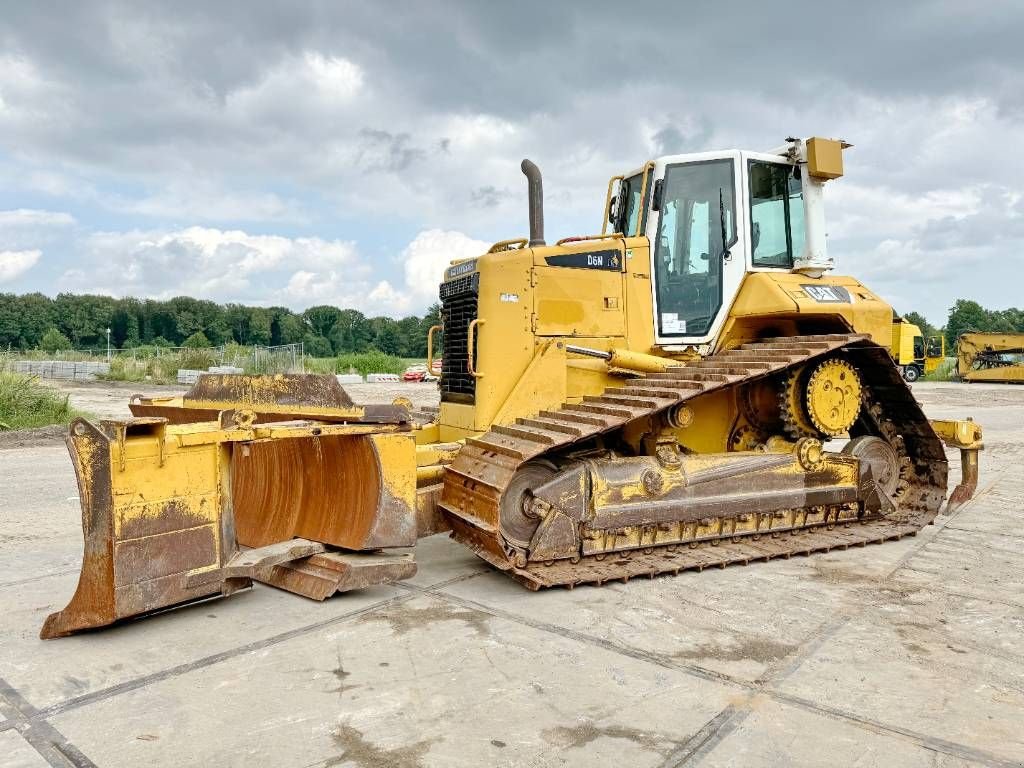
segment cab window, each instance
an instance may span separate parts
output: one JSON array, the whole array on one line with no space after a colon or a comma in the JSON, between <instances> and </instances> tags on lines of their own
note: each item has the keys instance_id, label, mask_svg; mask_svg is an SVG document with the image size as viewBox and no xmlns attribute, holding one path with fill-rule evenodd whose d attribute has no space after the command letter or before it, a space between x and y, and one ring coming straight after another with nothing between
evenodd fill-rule
<instances>
[{"instance_id":1,"label":"cab window","mask_svg":"<svg viewBox=\"0 0 1024 768\"><path fill-rule=\"evenodd\" d=\"M640 197L643 185L643 174L641 173L626 178L620 184L618 194L621 201L614 231L630 236L637 234L637 221L642 211L643 219L638 233L643 235L646 228L648 204L651 192L652 180L648 178L648 188L645 193L644 205L641 205Z\"/></svg>"},{"instance_id":2,"label":"cab window","mask_svg":"<svg viewBox=\"0 0 1024 768\"><path fill-rule=\"evenodd\" d=\"M663 181L658 229L655 245L655 258L658 330L660 336L702 336L708 332L722 303L723 265L727 249L735 242L734 187L734 168L732 160L725 159L668 166Z\"/></svg>"},{"instance_id":3,"label":"cab window","mask_svg":"<svg viewBox=\"0 0 1024 768\"><path fill-rule=\"evenodd\" d=\"M749 177L751 208L751 232L752 262L755 267L771 267L792 268L794 256L802 253L805 241L803 196L800 176L795 166L751 160L749 164Z\"/></svg>"}]
</instances>

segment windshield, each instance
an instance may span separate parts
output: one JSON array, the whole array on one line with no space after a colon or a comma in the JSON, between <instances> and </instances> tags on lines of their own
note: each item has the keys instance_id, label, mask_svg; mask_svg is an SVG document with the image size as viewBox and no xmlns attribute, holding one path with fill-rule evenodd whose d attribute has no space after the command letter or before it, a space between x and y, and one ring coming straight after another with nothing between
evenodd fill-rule
<instances>
[{"instance_id":1,"label":"windshield","mask_svg":"<svg viewBox=\"0 0 1024 768\"><path fill-rule=\"evenodd\" d=\"M722 302L722 276L725 251L735 240L733 160L724 159L668 166L665 174L655 250L655 259L659 334L663 336L701 336L707 333Z\"/></svg>"},{"instance_id":2,"label":"windshield","mask_svg":"<svg viewBox=\"0 0 1024 768\"><path fill-rule=\"evenodd\" d=\"M749 174L751 209L751 230L752 262L755 267L792 267L794 256L804 251L804 209L801 180L799 174L794 175L794 166L751 160L749 164Z\"/></svg>"}]
</instances>

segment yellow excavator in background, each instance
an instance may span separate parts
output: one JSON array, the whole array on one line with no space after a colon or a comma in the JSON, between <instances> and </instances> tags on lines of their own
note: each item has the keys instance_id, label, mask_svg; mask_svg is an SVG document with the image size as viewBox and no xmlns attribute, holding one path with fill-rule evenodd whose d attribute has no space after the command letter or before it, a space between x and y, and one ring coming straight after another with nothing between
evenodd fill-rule
<instances>
[{"instance_id":1,"label":"yellow excavator in background","mask_svg":"<svg viewBox=\"0 0 1024 768\"><path fill-rule=\"evenodd\" d=\"M945 340L943 335L931 336L926 340L919 326L908 321L894 313L892 324L892 336L890 350L894 360L906 380L912 384L922 376L933 372L939 367L945 358Z\"/></svg>"},{"instance_id":2,"label":"yellow excavator in background","mask_svg":"<svg viewBox=\"0 0 1024 768\"><path fill-rule=\"evenodd\" d=\"M957 347L958 379L967 382L985 382L1024 383L1024 333L998 333L966 332L959 335Z\"/></svg>"},{"instance_id":3,"label":"yellow excavator in background","mask_svg":"<svg viewBox=\"0 0 1024 768\"><path fill-rule=\"evenodd\" d=\"M976 484L981 431L972 421L928 421L891 357L892 308L854 277L833 275L825 241L824 186L843 174L843 141L795 138L766 153L735 150L661 157L609 180L601 234L545 242L541 174L531 161L522 161L529 187L530 237L499 242L477 257L451 263L440 286L443 327L430 331L429 350L441 329L440 408L417 412L403 399L388 405L355 405L333 376L204 376L183 398L132 398L132 419L72 423L68 443L80 487L86 552L77 591L66 608L46 619L41 635L53 637L262 582L318 599L342 591L406 578L416 571L413 547L419 537L444 531L531 589L619 580L851 547L912 535L936 516L948 492L945 443L963 450L964 479L948 502L952 508L969 498Z\"/></svg>"}]
</instances>

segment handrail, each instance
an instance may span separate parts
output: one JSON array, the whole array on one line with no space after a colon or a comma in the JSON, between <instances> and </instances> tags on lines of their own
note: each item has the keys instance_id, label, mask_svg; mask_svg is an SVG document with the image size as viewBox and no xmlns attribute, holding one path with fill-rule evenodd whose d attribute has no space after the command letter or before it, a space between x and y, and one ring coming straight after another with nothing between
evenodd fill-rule
<instances>
[{"instance_id":1,"label":"handrail","mask_svg":"<svg viewBox=\"0 0 1024 768\"><path fill-rule=\"evenodd\" d=\"M621 240L625 239L625 235L617 231L612 233L603 233L594 235L574 236L567 237L557 241L556 245L562 245L567 243L607 239L616 239Z\"/></svg>"},{"instance_id":2,"label":"handrail","mask_svg":"<svg viewBox=\"0 0 1024 768\"><path fill-rule=\"evenodd\" d=\"M433 325L428 329L427 348L427 371L428 375L433 375L433 370L432 366L433 358L433 336L435 331L439 330L443 330L443 325Z\"/></svg>"},{"instance_id":3,"label":"handrail","mask_svg":"<svg viewBox=\"0 0 1024 768\"><path fill-rule=\"evenodd\" d=\"M471 321L468 327L467 334L467 371L475 378L482 378L483 374L479 373L475 370L473 362L475 350L474 339L474 328L485 323L484 320L478 318Z\"/></svg>"},{"instance_id":4,"label":"handrail","mask_svg":"<svg viewBox=\"0 0 1024 768\"><path fill-rule=\"evenodd\" d=\"M512 250L514 246L524 247L528 244L528 240L525 238L517 238L500 241L491 246L487 253L495 253L503 251Z\"/></svg>"},{"instance_id":5,"label":"handrail","mask_svg":"<svg viewBox=\"0 0 1024 768\"><path fill-rule=\"evenodd\" d=\"M621 175L620 175L610 177L607 188L606 199L604 207L604 214L602 224L601 235L605 234L611 213L610 208L610 204L612 196L612 187L615 182L624 180L625 176Z\"/></svg>"}]
</instances>

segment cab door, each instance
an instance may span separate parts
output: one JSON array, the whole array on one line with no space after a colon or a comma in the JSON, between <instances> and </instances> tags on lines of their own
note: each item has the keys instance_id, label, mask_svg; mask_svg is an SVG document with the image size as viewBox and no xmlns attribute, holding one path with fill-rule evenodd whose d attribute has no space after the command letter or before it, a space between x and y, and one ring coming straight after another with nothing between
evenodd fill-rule
<instances>
[{"instance_id":1,"label":"cab door","mask_svg":"<svg viewBox=\"0 0 1024 768\"><path fill-rule=\"evenodd\" d=\"M744 226L741 177L742 172L740 152L724 152L662 158L656 165L652 207L646 231L652 245L652 288L655 311L655 341L662 346L710 343L719 331L743 277L746 258L744 239L738 235Z\"/></svg>"}]
</instances>

